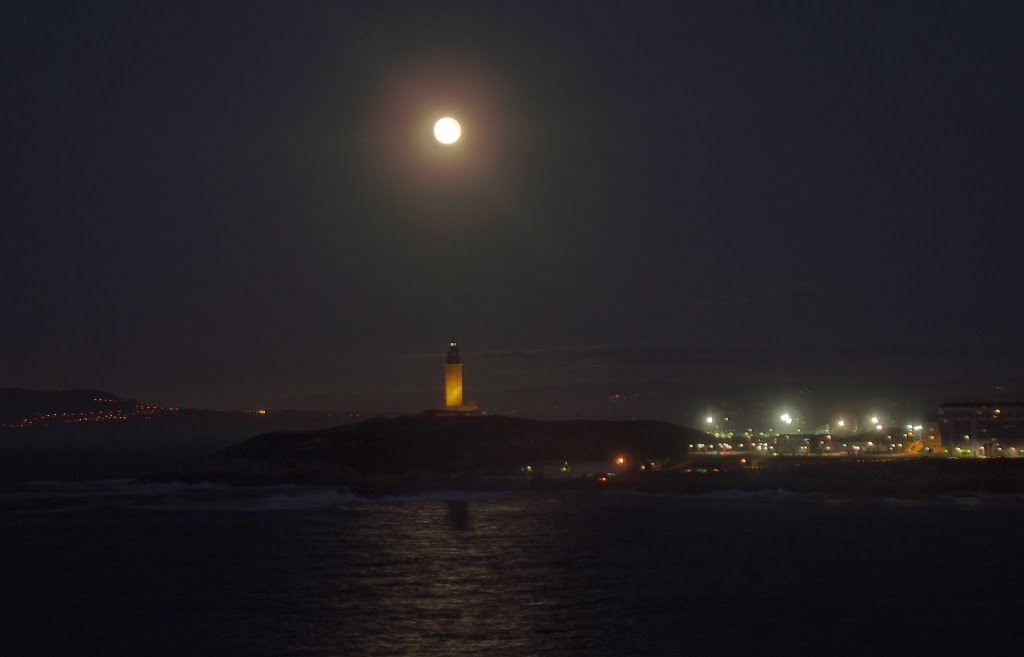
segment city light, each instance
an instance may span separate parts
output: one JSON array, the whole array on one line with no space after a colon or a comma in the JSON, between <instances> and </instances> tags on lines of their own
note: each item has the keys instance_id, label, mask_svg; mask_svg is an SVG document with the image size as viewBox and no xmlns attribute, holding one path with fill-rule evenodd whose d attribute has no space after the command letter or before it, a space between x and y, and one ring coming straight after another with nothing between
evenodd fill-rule
<instances>
[{"instance_id":1,"label":"city light","mask_svg":"<svg viewBox=\"0 0 1024 657\"><path fill-rule=\"evenodd\" d=\"M618 456L615 460L616 464L619 465L623 465L625 464L626 460L624 456Z\"/></svg>"},{"instance_id":2,"label":"city light","mask_svg":"<svg viewBox=\"0 0 1024 657\"><path fill-rule=\"evenodd\" d=\"M434 126L434 133L435 139L442 144L449 145L457 141L461 135L461 127L458 121L450 117L445 117L438 120Z\"/></svg>"},{"instance_id":3,"label":"city light","mask_svg":"<svg viewBox=\"0 0 1024 657\"><path fill-rule=\"evenodd\" d=\"M787 424L791 424L792 423L792 419L789 413L783 413L780 417L781 421Z\"/></svg>"},{"instance_id":4,"label":"city light","mask_svg":"<svg viewBox=\"0 0 1024 657\"><path fill-rule=\"evenodd\" d=\"M843 419L839 419L837 422L837 426L841 428L845 427L845 422Z\"/></svg>"},{"instance_id":5,"label":"city light","mask_svg":"<svg viewBox=\"0 0 1024 657\"><path fill-rule=\"evenodd\" d=\"M24 417L15 422L8 424L0 424L1 429L22 429L34 426L47 426L57 424L69 424L100 423L116 421L125 421L135 418L149 419L157 414L178 412L178 407L166 407L144 404L135 404L131 406L124 404L117 408L92 409L76 411L50 412L39 412L32 416ZM93 402L116 403L117 400L105 398L94 398Z\"/></svg>"},{"instance_id":6,"label":"city light","mask_svg":"<svg viewBox=\"0 0 1024 657\"><path fill-rule=\"evenodd\" d=\"M878 417L876 416L872 416L871 421L872 424L878 424L879 422Z\"/></svg>"},{"instance_id":7,"label":"city light","mask_svg":"<svg viewBox=\"0 0 1024 657\"><path fill-rule=\"evenodd\" d=\"M714 418L712 416L708 416L704 419L707 424L711 424L714 422Z\"/></svg>"}]
</instances>

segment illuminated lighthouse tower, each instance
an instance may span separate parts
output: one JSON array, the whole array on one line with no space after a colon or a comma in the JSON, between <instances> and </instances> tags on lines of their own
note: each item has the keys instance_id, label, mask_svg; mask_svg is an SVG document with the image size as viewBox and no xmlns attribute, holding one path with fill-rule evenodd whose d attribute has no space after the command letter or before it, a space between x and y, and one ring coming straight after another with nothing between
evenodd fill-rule
<instances>
[{"instance_id":1,"label":"illuminated lighthouse tower","mask_svg":"<svg viewBox=\"0 0 1024 657\"><path fill-rule=\"evenodd\" d=\"M463 366L460 351L456 341L451 340L445 366L445 407L451 409L461 409L463 405Z\"/></svg>"}]
</instances>

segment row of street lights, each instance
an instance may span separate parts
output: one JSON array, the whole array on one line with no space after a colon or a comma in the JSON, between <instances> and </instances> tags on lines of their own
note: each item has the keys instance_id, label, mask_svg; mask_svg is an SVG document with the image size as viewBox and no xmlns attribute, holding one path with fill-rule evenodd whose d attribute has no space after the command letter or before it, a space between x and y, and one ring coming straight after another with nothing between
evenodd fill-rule
<instances>
[{"instance_id":1,"label":"row of street lights","mask_svg":"<svg viewBox=\"0 0 1024 657\"><path fill-rule=\"evenodd\" d=\"M792 415L788 412L784 412L779 416L779 420L786 425L790 425L794 422ZM873 415L870 419L870 425L879 431L884 429L877 415ZM846 420L839 417L836 421L836 426L840 429L846 429ZM709 427L715 424L715 417L710 414L705 417L705 422ZM727 417L723 420L728 421Z\"/></svg>"}]
</instances>

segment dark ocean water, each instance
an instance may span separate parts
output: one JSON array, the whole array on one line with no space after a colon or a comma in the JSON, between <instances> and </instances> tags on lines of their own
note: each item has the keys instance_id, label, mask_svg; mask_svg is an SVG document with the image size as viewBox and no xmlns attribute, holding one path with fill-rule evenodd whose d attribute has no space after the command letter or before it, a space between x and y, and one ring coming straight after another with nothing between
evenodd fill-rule
<instances>
[{"instance_id":1,"label":"dark ocean water","mask_svg":"<svg viewBox=\"0 0 1024 657\"><path fill-rule=\"evenodd\" d=\"M662 496L621 493L458 494L367 500L331 489L253 489L104 482L65 484L41 482L0 491L0 573L4 602L0 655L206 656L249 655L819 655L951 655L1020 654L1018 631L1024 621L1024 499L1013 497L940 498L927 500L847 500L777 493Z\"/></svg>"}]
</instances>

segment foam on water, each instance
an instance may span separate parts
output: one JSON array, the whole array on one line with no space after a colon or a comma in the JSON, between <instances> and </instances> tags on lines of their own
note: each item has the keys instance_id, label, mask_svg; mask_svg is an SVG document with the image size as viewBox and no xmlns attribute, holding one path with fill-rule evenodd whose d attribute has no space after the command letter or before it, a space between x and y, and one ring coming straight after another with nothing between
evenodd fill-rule
<instances>
[{"instance_id":1,"label":"foam on water","mask_svg":"<svg viewBox=\"0 0 1024 657\"><path fill-rule=\"evenodd\" d=\"M213 498L206 496L197 496L190 498L175 497L163 503L147 504L138 508L159 511L227 511L234 512L307 510L324 509L338 509L365 502L365 499L344 491L333 489L316 489L268 495L258 495L246 494L235 496L220 496Z\"/></svg>"}]
</instances>

